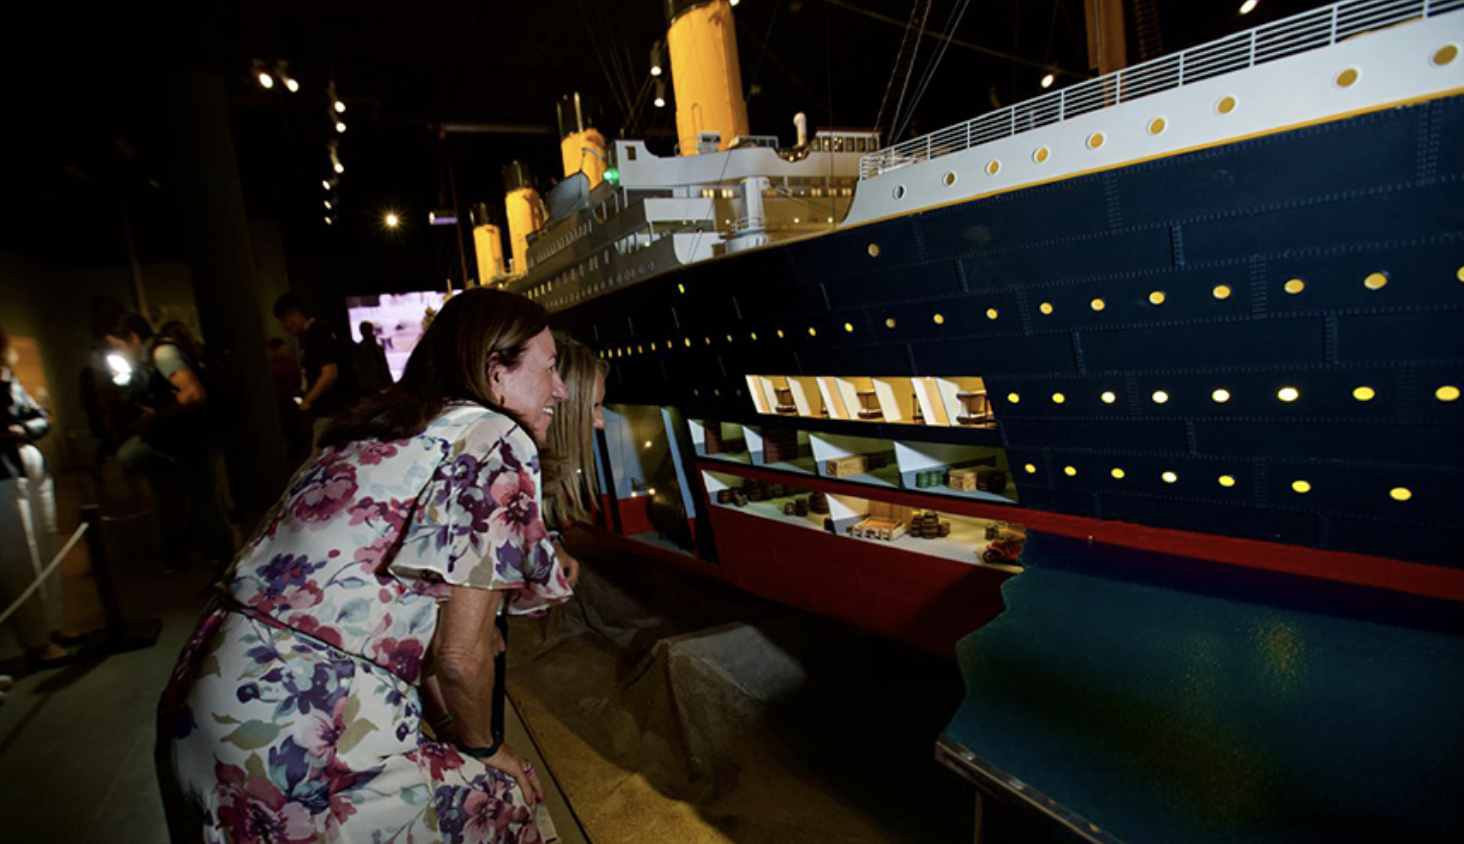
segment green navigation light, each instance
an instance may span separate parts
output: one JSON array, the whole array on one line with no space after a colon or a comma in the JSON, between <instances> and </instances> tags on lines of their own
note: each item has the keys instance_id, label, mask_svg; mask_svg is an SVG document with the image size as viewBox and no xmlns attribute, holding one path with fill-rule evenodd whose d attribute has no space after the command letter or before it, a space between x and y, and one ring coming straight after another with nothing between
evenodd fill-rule
<instances>
[{"instance_id":1,"label":"green navigation light","mask_svg":"<svg viewBox=\"0 0 1464 844\"><path fill-rule=\"evenodd\" d=\"M613 185L618 185L620 182L620 174L618 168L612 167L606 169L603 174L603 179Z\"/></svg>"}]
</instances>

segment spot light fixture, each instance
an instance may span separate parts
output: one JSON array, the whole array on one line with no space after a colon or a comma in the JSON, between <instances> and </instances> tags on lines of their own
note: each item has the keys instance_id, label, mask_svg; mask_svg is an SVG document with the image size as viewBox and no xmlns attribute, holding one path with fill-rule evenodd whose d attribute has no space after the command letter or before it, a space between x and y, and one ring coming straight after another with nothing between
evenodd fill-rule
<instances>
[{"instance_id":1,"label":"spot light fixture","mask_svg":"<svg viewBox=\"0 0 1464 844\"><path fill-rule=\"evenodd\" d=\"M400 217L394 212L388 212L384 218L384 224L389 228L396 229L400 224Z\"/></svg>"},{"instance_id":2,"label":"spot light fixture","mask_svg":"<svg viewBox=\"0 0 1464 844\"><path fill-rule=\"evenodd\" d=\"M665 91L665 84L663 80L658 78L656 81L655 90L654 104L656 108L662 108L666 106Z\"/></svg>"},{"instance_id":3,"label":"spot light fixture","mask_svg":"<svg viewBox=\"0 0 1464 844\"><path fill-rule=\"evenodd\" d=\"M1239 11L1240 15L1245 15L1255 10L1258 5L1259 0L1246 0L1242 4Z\"/></svg>"},{"instance_id":4,"label":"spot light fixture","mask_svg":"<svg viewBox=\"0 0 1464 844\"><path fill-rule=\"evenodd\" d=\"M1042 79L1040 84L1043 89L1051 88L1055 81L1055 75L1052 73L1047 73Z\"/></svg>"},{"instance_id":5,"label":"spot light fixture","mask_svg":"<svg viewBox=\"0 0 1464 844\"><path fill-rule=\"evenodd\" d=\"M281 60L276 62L275 74L290 93L297 93L300 89L300 83L289 74L287 61Z\"/></svg>"}]
</instances>

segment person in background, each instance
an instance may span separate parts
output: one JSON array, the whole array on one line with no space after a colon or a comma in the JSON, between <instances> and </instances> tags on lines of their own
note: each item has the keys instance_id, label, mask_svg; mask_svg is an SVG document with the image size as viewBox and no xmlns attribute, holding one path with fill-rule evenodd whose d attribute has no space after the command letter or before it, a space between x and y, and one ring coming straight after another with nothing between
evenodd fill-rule
<instances>
[{"instance_id":1,"label":"person in background","mask_svg":"<svg viewBox=\"0 0 1464 844\"><path fill-rule=\"evenodd\" d=\"M33 444L50 430L49 415L27 392L12 372L8 336L0 325L0 612L36 581L58 552L53 483L40 450ZM59 628L61 607L59 570L42 579L40 589L21 605L7 622L24 648L27 662L34 669L62 663L70 655L51 639Z\"/></svg>"},{"instance_id":2,"label":"person in background","mask_svg":"<svg viewBox=\"0 0 1464 844\"><path fill-rule=\"evenodd\" d=\"M550 528L556 550L572 586L578 584L579 564L561 545L561 534L579 523L591 524L600 506L594 451L594 432L605 428L603 405L608 362L599 358L587 347L561 332L555 332L559 371L569 396L556 413L541 460L545 478L545 520Z\"/></svg>"},{"instance_id":3,"label":"person in background","mask_svg":"<svg viewBox=\"0 0 1464 844\"><path fill-rule=\"evenodd\" d=\"M387 389L392 383L392 378L384 350L377 340L376 329L371 321L364 321L359 325L360 341L353 347L353 361L361 390L364 395L372 395Z\"/></svg>"},{"instance_id":4,"label":"person in background","mask_svg":"<svg viewBox=\"0 0 1464 844\"><path fill-rule=\"evenodd\" d=\"M302 370L282 338L272 337L267 342L270 358L271 373L277 401L277 408L286 444L286 457L291 465L296 465L305 459L310 450L311 442L310 432L296 402L300 395L303 378Z\"/></svg>"},{"instance_id":5,"label":"person in background","mask_svg":"<svg viewBox=\"0 0 1464 844\"><path fill-rule=\"evenodd\" d=\"M300 347L300 362L305 376L304 395L299 403L300 410L311 421L315 442L334 418L355 403L359 396L354 370L344 345L330 327L315 318L301 297L293 293L286 293L279 297L273 306L273 312L283 329L297 339Z\"/></svg>"},{"instance_id":6,"label":"person in background","mask_svg":"<svg viewBox=\"0 0 1464 844\"><path fill-rule=\"evenodd\" d=\"M164 565L176 567L187 561L186 543L189 538L205 560L220 568L232 559L234 548L233 531L220 504L211 418L206 411L209 398L201 362L202 353L196 341L181 323L169 322L156 332L144 316L130 311L122 315L106 339L131 368L134 397L146 410L134 420L131 437L117 450L124 467L155 479L155 493L161 489L164 495L156 502L160 523L164 530Z\"/></svg>"},{"instance_id":7,"label":"person in background","mask_svg":"<svg viewBox=\"0 0 1464 844\"><path fill-rule=\"evenodd\" d=\"M321 454L297 474L225 579L226 583L183 651L159 707L157 762L173 840L207 831L209 841L451 841L457 844L529 844L541 841L533 810L544 794L535 769L503 740L503 613L532 615L572 597L542 523L538 450L565 390L556 370L555 345L543 306L504 291L472 289L451 299L416 345L400 382L344 414L325 432Z\"/></svg>"}]
</instances>

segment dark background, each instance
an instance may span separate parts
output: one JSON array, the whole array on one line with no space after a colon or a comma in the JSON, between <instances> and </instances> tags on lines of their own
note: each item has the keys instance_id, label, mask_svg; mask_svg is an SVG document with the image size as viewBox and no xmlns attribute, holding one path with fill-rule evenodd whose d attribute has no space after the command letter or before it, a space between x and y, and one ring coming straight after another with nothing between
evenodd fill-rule
<instances>
[{"instance_id":1,"label":"dark background","mask_svg":"<svg viewBox=\"0 0 1464 844\"><path fill-rule=\"evenodd\" d=\"M124 214L131 224L142 264L185 260L186 245L172 194L168 125L180 118L164 95L169 77L185 70L207 70L225 81L238 167L249 219L277 219L293 283L329 296L441 287L448 276L461 284L455 231L427 225L427 211L450 204L445 173L450 159L462 209L481 201L502 210L501 166L513 158L527 160L544 189L560 172L554 103L567 92L581 91L606 136L646 137L663 154L674 145L674 103L654 109L648 71L650 45L665 34L665 9L655 0L541 0L537 2L257 2L76 6L60 3L8 12L0 44L7 116L0 134L0 248L55 263L125 263ZM753 131L792 141L791 116L804 110L813 127L873 125L912 5L906 0L742 0L736 9L742 75ZM970 2L936 75L915 112L908 134L928 131L1043 93L1039 81L1049 66L1061 88L1093 75L1088 68L1082 0L976 0ZM1264 0L1249 16L1239 16L1240 0L1151 0L1127 4L1130 62L1142 59L1133 27L1146 8L1159 20L1159 38L1146 46L1170 52L1320 4L1303 0ZM325 96L329 80L347 105L337 223L326 226L322 178L329 176L326 142L335 135ZM298 93L260 88L250 67L256 59L272 66L282 58L302 86ZM439 141L441 123L469 123L529 130L450 135ZM936 0L927 29L942 32L959 0ZM912 89L942 44L927 37L921 43ZM403 228L387 232L380 221L389 209L402 215Z\"/></svg>"}]
</instances>

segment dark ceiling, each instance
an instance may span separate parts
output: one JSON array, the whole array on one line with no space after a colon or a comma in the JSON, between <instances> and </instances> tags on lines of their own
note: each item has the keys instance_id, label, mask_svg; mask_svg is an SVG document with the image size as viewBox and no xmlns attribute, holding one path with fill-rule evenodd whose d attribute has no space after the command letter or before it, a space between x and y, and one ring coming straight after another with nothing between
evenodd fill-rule
<instances>
[{"instance_id":1,"label":"dark ceiling","mask_svg":"<svg viewBox=\"0 0 1464 844\"><path fill-rule=\"evenodd\" d=\"M184 69L203 70L221 77L228 95L237 162L249 217L279 219L290 259L345 260L385 269L360 281L361 291L434 287L457 270L457 244L451 228L427 226L426 212L452 200L445 177L450 162L461 208L478 201L501 205L500 167L513 158L527 160L544 184L559 175L554 102L569 91L583 91L604 134L645 137L666 153L673 143L674 107L653 108L647 56L666 26L658 0L544 0L511 4L462 0L431 3L264 1L195 3L173 6L116 4L80 9L59 2L10 21L0 39L8 118L0 135L0 247L57 261L124 262L124 216L130 222L142 262L183 259L181 233L171 199L170 126L185 118L163 104L169 79ZM868 127L874 123L911 5L910 0L742 0L735 10L743 83L754 133L792 138L791 116L804 110L814 126ZM1088 77L1082 0L979 0L970 3L911 122L911 132L928 131L1043 92L1038 81L1050 66L1061 86ZM1251 16L1238 15L1240 0L1140 0L1125 6L1152 8L1158 16L1163 51L1172 51L1313 6L1308 0L1264 0ZM329 176L326 143L340 137L339 222L326 226L322 178ZM251 62L284 60L302 90L263 90L253 78ZM337 137L327 112L326 84L332 80L346 105L347 132ZM961 0L935 0L928 29L941 32ZM942 44L928 37L921 44L916 81ZM486 131L439 138L438 125L475 124ZM407 225L392 233L380 225L386 210L400 212ZM1131 61L1140 58L1131 32Z\"/></svg>"}]
</instances>

